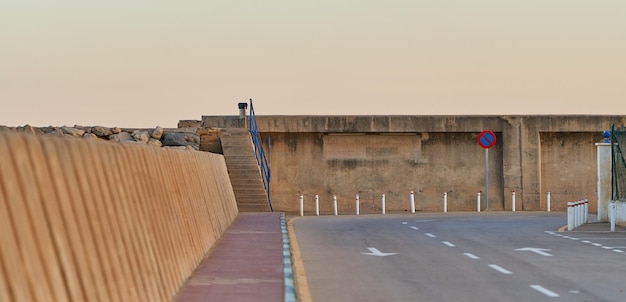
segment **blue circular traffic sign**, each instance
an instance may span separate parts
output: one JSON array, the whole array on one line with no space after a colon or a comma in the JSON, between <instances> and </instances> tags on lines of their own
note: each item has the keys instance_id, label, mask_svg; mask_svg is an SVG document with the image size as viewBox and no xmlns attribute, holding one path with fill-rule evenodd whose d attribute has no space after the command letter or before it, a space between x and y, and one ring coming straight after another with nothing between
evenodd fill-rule
<instances>
[{"instance_id":1,"label":"blue circular traffic sign","mask_svg":"<svg viewBox=\"0 0 626 302\"><path fill-rule=\"evenodd\" d=\"M494 146L496 142L496 136L493 131L487 130L483 130L485 131L480 132L477 139L479 144L482 148L488 149Z\"/></svg>"}]
</instances>

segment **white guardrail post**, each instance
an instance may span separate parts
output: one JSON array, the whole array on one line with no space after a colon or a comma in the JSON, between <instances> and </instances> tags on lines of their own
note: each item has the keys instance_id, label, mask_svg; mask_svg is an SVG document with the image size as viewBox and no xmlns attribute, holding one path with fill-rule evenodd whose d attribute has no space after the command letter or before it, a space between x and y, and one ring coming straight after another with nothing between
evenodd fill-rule
<instances>
[{"instance_id":1,"label":"white guardrail post","mask_svg":"<svg viewBox=\"0 0 626 302\"><path fill-rule=\"evenodd\" d=\"M415 213L415 204L414 193L412 190L410 193L410 205L411 213Z\"/></svg>"},{"instance_id":2,"label":"white guardrail post","mask_svg":"<svg viewBox=\"0 0 626 302\"><path fill-rule=\"evenodd\" d=\"M547 212L550 212L551 210L551 194L548 190L547 195Z\"/></svg>"},{"instance_id":3,"label":"white guardrail post","mask_svg":"<svg viewBox=\"0 0 626 302\"><path fill-rule=\"evenodd\" d=\"M337 199L336 195L333 195L334 212L334 215L337 216L338 214L337 203Z\"/></svg>"},{"instance_id":4,"label":"white guardrail post","mask_svg":"<svg viewBox=\"0 0 626 302\"><path fill-rule=\"evenodd\" d=\"M477 194L477 212L480 212L481 211L480 204L481 193L479 191Z\"/></svg>"},{"instance_id":5,"label":"white guardrail post","mask_svg":"<svg viewBox=\"0 0 626 302\"><path fill-rule=\"evenodd\" d=\"M444 213L447 212L447 192L444 192L444 202L443 211Z\"/></svg>"},{"instance_id":6,"label":"white guardrail post","mask_svg":"<svg viewBox=\"0 0 626 302\"><path fill-rule=\"evenodd\" d=\"M304 201L303 195L300 195L299 198L300 214L300 216L304 216L304 203L303 199Z\"/></svg>"},{"instance_id":7,"label":"white guardrail post","mask_svg":"<svg viewBox=\"0 0 626 302\"><path fill-rule=\"evenodd\" d=\"M359 194L356 194L356 215L360 215L360 205Z\"/></svg>"}]
</instances>

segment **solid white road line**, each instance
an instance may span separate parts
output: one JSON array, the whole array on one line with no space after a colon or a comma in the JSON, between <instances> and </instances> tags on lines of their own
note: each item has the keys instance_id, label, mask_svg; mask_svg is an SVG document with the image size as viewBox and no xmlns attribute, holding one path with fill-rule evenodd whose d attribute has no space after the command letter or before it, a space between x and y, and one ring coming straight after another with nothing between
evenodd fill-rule
<instances>
[{"instance_id":1,"label":"solid white road line","mask_svg":"<svg viewBox=\"0 0 626 302\"><path fill-rule=\"evenodd\" d=\"M481 258L470 253L464 253L464 255L470 258L476 260Z\"/></svg>"},{"instance_id":2,"label":"solid white road line","mask_svg":"<svg viewBox=\"0 0 626 302\"><path fill-rule=\"evenodd\" d=\"M539 292L549 297L559 297L559 295L558 294L547 289L539 285L530 285L530 287Z\"/></svg>"},{"instance_id":3,"label":"solid white road line","mask_svg":"<svg viewBox=\"0 0 626 302\"><path fill-rule=\"evenodd\" d=\"M442 243L449 247L455 247L455 245L447 241L442 241Z\"/></svg>"},{"instance_id":4,"label":"solid white road line","mask_svg":"<svg viewBox=\"0 0 626 302\"><path fill-rule=\"evenodd\" d=\"M494 264L490 264L489 267L504 274L512 274L512 272L503 268L499 266Z\"/></svg>"},{"instance_id":5,"label":"solid white road line","mask_svg":"<svg viewBox=\"0 0 626 302\"><path fill-rule=\"evenodd\" d=\"M425 235L431 238L435 238L436 236L430 233L425 233Z\"/></svg>"}]
</instances>

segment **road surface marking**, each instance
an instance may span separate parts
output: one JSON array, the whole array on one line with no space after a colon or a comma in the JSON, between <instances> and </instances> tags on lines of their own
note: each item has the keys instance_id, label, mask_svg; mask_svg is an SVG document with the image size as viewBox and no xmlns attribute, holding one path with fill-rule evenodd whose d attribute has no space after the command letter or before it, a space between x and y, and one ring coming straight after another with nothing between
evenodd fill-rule
<instances>
[{"instance_id":1,"label":"road surface marking","mask_svg":"<svg viewBox=\"0 0 626 302\"><path fill-rule=\"evenodd\" d=\"M529 251L535 253L539 255L546 256L552 256L552 254L546 252L548 251L552 251L549 249L545 249L537 248L527 247L525 248L521 248L514 250L517 251Z\"/></svg>"},{"instance_id":2,"label":"road surface marking","mask_svg":"<svg viewBox=\"0 0 626 302\"><path fill-rule=\"evenodd\" d=\"M539 292L549 297L559 297L559 295L558 294L547 289L539 285L530 285L530 287Z\"/></svg>"},{"instance_id":3,"label":"road surface marking","mask_svg":"<svg viewBox=\"0 0 626 302\"><path fill-rule=\"evenodd\" d=\"M593 243L592 242L587 240L585 240L581 241L581 242L589 244L589 243Z\"/></svg>"},{"instance_id":4,"label":"road surface marking","mask_svg":"<svg viewBox=\"0 0 626 302\"><path fill-rule=\"evenodd\" d=\"M409 222L402 222L403 225L405 225Z\"/></svg>"},{"instance_id":5,"label":"road surface marking","mask_svg":"<svg viewBox=\"0 0 626 302\"><path fill-rule=\"evenodd\" d=\"M615 249L612 251L619 253L624 253L624 251L622 250Z\"/></svg>"},{"instance_id":6,"label":"road surface marking","mask_svg":"<svg viewBox=\"0 0 626 302\"><path fill-rule=\"evenodd\" d=\"M419 230L419 228L414 226L409 227L414 230Z\"/></svg>"},{"instance_id":7,"label":"road surface marking","mask_svg":"<svg viewBox=\"0 0 626 302\"><path fill-rule=\"evenodd\" d=\"M499 266L494 264L490 264L489 267L504 274L512 274L512 272L503 268Z\"/></svg>"},{"instance_id":8,"label":"road surface marking","mask_svg":"<svg viewBox=\"0 0 626 302\"><path fill-rule=\"evenodd\" d=\"M544 231L547 233L553 235L556 233L552 231Z\"/></svg>"},{"instance_id":9,"label":"road surface marking","mask_svg":"<svg viewBox=\"0 0 626 302\"><path fill-rule=\"evenodd\" d=\"M606 249L614 249L612 247L604 246L601 248Z\"/></svg>"},{"instance_id":10,"label":"road surface marking","mask_svg":"<svg viewBox=\"0 0 626 302\"><path fill-rule=\"evenodd\" d=\"M431 238L435 238L436 236L430 233L425 233L425 235Z\"/></svg>"},{"instance_id":11,"label":"road surface marking","mask_svg":"<svg viewBox=\"0 0 626 302\"><path fill-rule=\"evenodd\" d=\"M366 248L371 252L369 253L361 253L365 255L380 256L382 257L391 255L395 255L398 253L384 253L377 249L378 248L371 247Z\"/></svg>"},{"instance_id":12,"label":"road surface marking","mask_svg":"<svg viewBox=\"0 0 626 302\"><path fill-rule=\"evenodd\" d=\"M464 253L464 255L470 258L476 260L481 258L470 253Z\"/></svg>"},{"instance_id":13,"label":"road surface marking","mask_svg":"<svg viewBox=\"0 0 626 302\"><path fill-rule=\"evenodd\" d=\"M601 247L602 245L603 244L596 243L592 243L593 246Z\"/></svg>"},{"instance_id":14,"label":"road surface marking","mask_svg":"<svg viewBox=\"0 0 626 302\"><path fill-rule=\"evenodd\" d=\"M449 247L455 247L455 245L447 241L442 241L442 243Z\"/></svg>"}]
</instances>

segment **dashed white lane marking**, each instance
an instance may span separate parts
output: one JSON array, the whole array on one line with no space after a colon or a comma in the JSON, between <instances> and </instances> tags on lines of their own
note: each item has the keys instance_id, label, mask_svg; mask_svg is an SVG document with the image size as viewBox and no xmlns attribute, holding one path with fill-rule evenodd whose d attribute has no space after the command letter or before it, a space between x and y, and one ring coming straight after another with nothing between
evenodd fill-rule
<instances>
[{"instance_id":1,"label":"dashed white lane marking","mask_svg":"<svg viewBox=\"0 0 626 302\"><path fill-rule=\"evenodd\" d=\"M592 243L593 246L601 247L602 245L603 244L596 243Z\"/></svg>"},{"instance_id":2,"label":"dashed white lane marking","mask_svg":"<svg viewBox=\"0 0 626 302\"><path fill-rule=\"evenodd\" d=\"M545 233L553 235L556 234L555 232L551 231L545 231Z\"/></svg>"},{"instance_id":3,"label":"dashed white lane marking","mask_svg":"<svg viewBox=\"0 0 626 302\"><path fill-rule=\"evenodd\" d=\"M604 246L601 248L606 249L614 249L612 247Z\"/></svg>"},{"instance_id":4,"label":"dashed white lane marking","mask_svg":"<svg viewBox=\"0 0 626 302\"><path fill-rule=\"evenodd\" d=\"M450 242L446 241L442 241L443 244L449 247L455 247L455 245Z\"/></svg>"},{"instance_id":5,"label":"dashed white lane marking","mask_svg":"<svg viewBox=\"0 0 626 302\"><path fill-rule=\"evenodd\" d=\"M580 242L585 243L589 244L593 242L586 240L584 240Z\"/></svg>"},{"instance_id":6,"label":"dashed white lane marking","mask_svg":"<svg viewBox=\"0 0 626 302\"><path fill-rule=\"evenodd\" d=\"M409 227L414 230L419 230L419 228L414 226Z\"/></svg>"},{"instance_id":7,"label":"dashed white lane marking","mask_svg":"<svg viewBox=\"0 0 626 302\"><path fill-rule=\"evenodd\" d=\"M499 273L508 274L512 274L512 272L503 268L499 266L494 264L491 264L488 266L495 270L501 272Z\"/></svg>"},{"instance_id":8,"label":"dashed white lane marking","mask_svg":"<svg viewBox=\"0 0 626 302\"><path fill-rule=\"evenodd\" d=\"M481 258L470 253L464 253L464 255L472 259L477 260Z\"/></svg>"},{"instance_id":9,"label":"dashed white lane marking","mask_svg":"<svg viewBox=\"0 0 626 302\"><path fill-rule=\"evenodd\" d=\"M402 222L403 226L404 225L408 224L408 222Z\"/></svg>"},{"instance_id":10,"label":"dashed white lane marking","mask_svg":"<svg viewBox=\"0 0 626 302\"><path fill-rule=\"evenodd\" d=\"M431 238L435 238L437 236L430 233L425 233L425 235Z\"/></svg>"},{"instance_id":11,"label":"dashed white lane marking","mask_svg":"<svg viewBox=\"0 0 626 302\"><path fill-rule=\"evenodd\" d=\"M624 253L624 251L622 250L615 249L612 251L619 253Z\"/></svg>"},{"instance_id":12,"label":"dashed white lane marking","mask_svg":"<svg viewBox=\"0 0 626 302\"><path fill-rule=\"evenodd\" d=\"M558 294L543 287L539 285L530 285L530 287L539 292L549 297L559 297L559 295Z\"/></svg>"}]
</instances>

